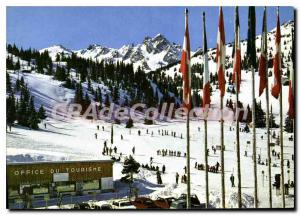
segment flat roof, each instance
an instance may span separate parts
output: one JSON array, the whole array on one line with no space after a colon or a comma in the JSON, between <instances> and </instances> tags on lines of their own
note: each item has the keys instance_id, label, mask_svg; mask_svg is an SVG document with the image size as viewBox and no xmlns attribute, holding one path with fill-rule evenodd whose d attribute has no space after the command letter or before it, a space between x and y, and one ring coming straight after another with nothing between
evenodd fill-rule
<instances>
[{"instance_id":1,"label":"flat roof","mask_svg":"<svg viewBox=\"0 0 300 215\"><path fill-rule=\"evenodd\" d=\"M114 161L110 159L105 159L107 160L82 160L66 161L38 161L22 162L10 162L8 163L7 161L6 165L28 165L45 164L52 164L69 163L83 163L96 162L107 163L105 162L113 163Z\"/></svg>"}]
</instances>

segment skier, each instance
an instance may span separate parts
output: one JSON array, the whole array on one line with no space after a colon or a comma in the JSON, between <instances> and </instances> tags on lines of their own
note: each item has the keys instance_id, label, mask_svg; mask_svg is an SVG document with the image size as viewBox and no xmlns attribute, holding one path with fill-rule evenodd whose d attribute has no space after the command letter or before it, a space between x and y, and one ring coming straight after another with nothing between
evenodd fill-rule
<instances>
[{"instance_id":1,"label":"skier","mask_svg":"<svg viewBox=\"0 0 300 215\"><path fill-rule=\"evenodd\" d=\"M177 171L176 174L176 184L178 184L179 175Z\"/></svg>"},{"instance_id":2,"label":"skier","mask_svg":"<svg viewBox=\"0 0 300 215\"><path fill-rule=\"evenodd\" d=\"M99 130L99 125L97 125L97 130Z\"/></svg>"},{"instance_id":3,"label":"skier","mask_svg":"<svg viewBox=\"0 0 300 215\"><path fill-rule=\"evenodd\" d=\"M95 133L95 139L97 139L97 133Z\"/></svg>"},{"instance_id":4,"label":"skier","mask_svg":"<svg viewBox=\"0 0 300 215\"><path fill-rule=\"evenodd\" d=\"M121 133L121 140L123 140L123 135Z\"/></svg>"},{"instance_id":5,"label":"skier","mask_svg":"<svg viewBox=\"0 0 300 215\"><path fill-rule=\"evenodd\" d=\"M151 135L153 138L153 132L152 130Z\"/></svg>"},{"instance_id":6,"label":"skier","mask_svg":"<svg viewBox=\"0 0 300 215\"><path fill-rule=\"evenodd\" d=\"M102 126L102 130L104 131L104 126Z\"/></svg>"},{"instance_id":7,"label":"skier","mask_svg":"<svg viewBox=\"0 0 300 215\"><path fill-rule=\"evenodd\" d=\"M235 187L234 181L234 177L233 174L231 174L230 179L232 187Z\"/></svg>"},{"instance_id":8,"label":"skier","mask_svg":"<svg viewBox=\"0 0 300 215\"><path fill-rule=\"evenodd\" d=\"M166 169L165 165L163 165L162 168L162 173L164 174Z\"/></svg>"},{"instance_id":9,"label":"skier","mask_svg":"<svg viewBox=\"0 0 300 215\"><path fill-rule=\"evenodd\" d=\"M114 153L117 153L117 147L115 145L114 149Z\"/></svg>"},{"instance_id":10,"label":"skier","mask_svg":"<svg viewBox=\"0 0 300 215\"><path fill-rule=\"evenodd\" d=\"M184 169L185 175L187 172L187 167L185 165Z\"/></svg>"},{"instance_id":11,"label":"skier","mask_svg":"<svg viewBox=\"0 0 300 215\"><path fill-rule=\"evenodd\" d=\"M153 161L153 157L150 157L150 165L152 165Z\"/></svg>"},{"instance_id":12,"label":"skier","mask_svg":"<svg viewBox=\"0 0 300 215\"><path fill-rule=\"evenodd\" d=\"M220 166L219 162L217 162L216 167L216 172L218 172Z\"/></svg>"},{"instance_id":13,"label":"skier","mask_svg":"<svg viewBox=\"0 0 300 215\"><path fill-rule=\"evenodd\" d=\"M197 168L197 164L198 165L196 161L195 163L195 167L193 168Z\"/></svg>"},{"instance_id":14,"label":"skier","mask_svg":"<svg viewBox=\"0 0 300 215\"><path fill-rule=\"evenodd\" d=\"M148 135L148 128L146 131Z\"/></svg>"},{"instance_id":15,"label":"skier","mask_svg":"<svg viewBox=\"0 0 300 215\"><path fill-rule=\"evenodd\" d=\"M132 148L132 153L135 154L135 147Z\"/></svg>"},{"instance_id":16,"label":"skier","mask_svg":"<svg viewBox=\"0 0 300 215\"><path fill-rule=\"evenodd\" d=\"M105 139L104 143L104 147L107 147L107 141Z\"/></svg>"},{"instance_id":17,"label":"skier","mask_svg":"<svg viewBox=\"0 0 300 215\"><path fill-rule=\"evenodd\" d=\"M141 131L139 129L138 131L138 135L140 136L141 135Z\"/></svg>"},{"instance_id":18,"label":"skier","mask_svg":"<svg viewBox=\"0 0 300 215\"><path fill-rule=\"evenodd\" d=\"M161 175L159 171L156 172L157 178L157 184L162 184L162 182Z\"/></svg>"},{"instance_id":19,"label":"skier","mask_svg":"<svg viewBox=\"0 0 300 215\"><path fill-rule=\"evenodd\" d=\"M287 167L290 168L290 162L291 161L287 160Z\"/></svg>"},{"instance_id":20,"label":"skier","mask_svg":"<svg viewBox=\"0 0 300 215\"><path fill-rule=\"evenodd\" d=\"M46 127L46 123L44 123L44 127L46 130L47 125Z\"/></svg>"}]
</instances>

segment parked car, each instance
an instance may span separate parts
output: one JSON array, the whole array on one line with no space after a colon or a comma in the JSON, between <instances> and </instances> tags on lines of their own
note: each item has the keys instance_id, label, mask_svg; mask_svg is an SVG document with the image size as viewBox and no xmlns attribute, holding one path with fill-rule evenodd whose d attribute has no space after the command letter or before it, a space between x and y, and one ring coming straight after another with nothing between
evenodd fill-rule
<instances>
[{"instance_id":1,"label":"parked car","mask_svg":"<svg viewBox=\"0 0 300 215\"><path fill-rule=\"evenodd\" d=\"M112 206L113 209L136 209L136 208L129 200L123 199L124 200L119 200L113 201Z\"/></svg>"},{"instance_id":2,"label":"parked car","mask_svg":"<svg viewBox=\"0 0 300 215\"><path fill-rule=\"evenodd\" d=\"M149 198L145 197L140 197L136 198L133 202L132 200L132 203L137 209L159 209L159 207L154 204L154 201Z\"/></svg>"},{"instance_id":3,"label":"parked car","mask_svg":"<svg viewBox=\"0 0 300 215\"><path fill-rule=\"evenodd\" d=\"M81 202L83 203L75 204L73 209L86 210L91 209L90 204L89 204L85 202Z\"/></svg>"},{"instance_id":4,"label":"parked car","mask_svg":"<svg viewBox=\"0 0 300 215\"><path fill-rule=\"evenodd\" d=\"M178 200L172 202L170 208L171 209L186 209L187 205L187 196L186 194L182 194L178 199ZM198 209L205 208L205 203L200 203L200 202L198 198L195 194L191 194L191 209Z\"/></svg>"},{"instance_id":5,"label":"parked car","mask_svg":"<svg viewBox=\"0 0 300 215\"><path fill-rule=\"evenodd\" d=\"M180 200L176 200L171 203L170 208L171 209L185 209L187 208L187 204L186 200L182 199L178 199Z\"/></svg>"},{"instance_id":6,"label":"parked car","mask_svg":"<svg viewBox=\"0 0 300 215\"><path fill-rule=\"evenodd\" d=\"M108 202L104 201L95 201L90 205L92 205L91 208L97 210L109 210L113 209L112 207Z\"/></svg>"},{"instance_id":7,"label":"parked car","mask_svg":"<svg viewBox=\"0 0 300 215\"><path fill-rule=\"evenodd\" d=\"M191 195L191 205L194 206L200 206L200 202L197 196L198 195L192 194ZM186 200L187 199L187 195L185 194L181 194L181 196L177 199L182 199Z\"/></svg>"},{"instance_id":8,"label":"parked car","mask_svg":"<svg viewBox=\"0 0 300 215\"><path fill-rule=\"evenodd\" d=\"M154 204L157 206L162 209L169 209L172 202L176 200L174 197L166 197L164 198L161 197L157 198L155 201L154 199Z\"/></svg>"}]
</instances>

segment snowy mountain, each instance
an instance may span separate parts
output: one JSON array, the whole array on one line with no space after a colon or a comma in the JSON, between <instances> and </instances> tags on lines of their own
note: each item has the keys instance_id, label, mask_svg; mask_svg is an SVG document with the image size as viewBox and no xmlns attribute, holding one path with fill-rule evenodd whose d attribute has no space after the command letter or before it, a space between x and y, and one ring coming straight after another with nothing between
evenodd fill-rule
<instances>
[{"instance_id":1,"label":"snowy mountain","mask_svg":"<svg viewBox=\"0 0 300 215\"><path fill-rule=\"evenodd\" d=\"M294 28L294 22L292 21L281 24L281 36L282 34L281 43L281 48L283 60L283 69L285 70L286 68L291 66L291 62L290 55L292 51L292 32ZM269 55L268 58L270 59L274 56L275 48L275 37L276 27L268 33L268 51ZM216 61L215 63L216 55L216 48L210 48L208 51L209 71L214 74L216 73ZM227 43L226 46L226 59L225 57L226 70L232 67L233 59L232 55L233 49L233 43ZM197 64L202 64L203 62L202 52L202 48L198 48L192 56L191 61L192 65ZM180 63L174 65L170 68L163 69L166 73L172 77L176 74L177 75L182 75L179 71ZM247 49L247 40L241 40L241 52L242 62L245 58ZM261 34L256 36L257 60L260 56L261 40Z\"/></svg>"},{"instance_id":2,"label":"snowy mountain","mask_svg":"<svg viewBox=\"0 0 300 215\"><path fill-rule=\"evenodd\" d=\"M62 55L66 57L70 57L71 56L73 52L69 49L68 49L61 45L53 45L53 46L46 48L40 50L40 53L42 53L46 51L48 51L49 55L54 62L56 59L57 54Z\"/></svg>"},{"instance_id":3,"label":"snowy mountain","mask_svg":"<svg viewBox=\"0 0 300 215\"><path fill-rule=\"evenodd\" d=\"M152 38L147 36L142 43L135 45L125 45L118 49L105 47L98 44L89 45L87 48L75 51L72 51L60 45L51 46L51 47L40 50L40 52L48 51L54 61L56 54L60 54L64 53L65 56L69 56L74 53L83 58L96 60L101 61L113 61L111 62L123 61L126 63L133 63L136 69L139 65L146 71L154 70L161 67L175 62L179 60L181 51L181 46L177 44L169 42L162 34L158 34Z\"/></svg>"}]
</instances>

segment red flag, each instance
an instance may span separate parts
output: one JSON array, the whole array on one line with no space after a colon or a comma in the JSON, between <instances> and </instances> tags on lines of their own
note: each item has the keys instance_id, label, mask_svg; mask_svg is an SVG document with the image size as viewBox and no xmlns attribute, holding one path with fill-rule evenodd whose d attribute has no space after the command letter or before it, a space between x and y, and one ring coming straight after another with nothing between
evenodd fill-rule
<instances>
[{"instance_id":1,"label":"red flag","mask_svg":"<svg viewBox=\"0 0 300 215\"><path fill-rule=\"evenodd\" d=\"M203 84L203 107L205 108L209 107L210 103L210 84L209 75L208 62L207 45L206 33L205 20L205 13L203 13L203 55L204 67Z\"/></svg>"},{"instance_id":2,"label":"red flag","mask_svg":"<svg viewBox=\"0 0 300 215\"><path fill-rule=\"evenodd\" d=\"M290 75L291 77L289 83L289 97L288 95L289 107L288 114L291 119L295 118L295 110L294 95L293 77L293 70Z\"/></svg>"},{"instance_id":3,"label":"red flag","mask_svg":"<svg viewBox=\"0 0 300 215\"><path fill-rule=\"evenodd\" d=\"M289 97L288 95L289 107L288 114L290 119L294 119L295 117L295 109L294 92L294 72L296 67L295 66L295 40L294 33L293 31L292 47L292 60L293 66L290 72L289 90Z\"/></svg>"},{"instance_id":4,"label":"red flag","mask_svg":"<svg viewBox=\"0 0 300 215\"><path fill-rule=\"evenodd\" d=\"M225 69L225 53L226 49L225 48L225 39L224 24L222 7L220 7L219 18L218 32L217 43L217 50L216 57L217 61L218 81L220 91L220 95L222 98L225 94L225 86L226 82L224 73Z\"/></svg>"},{"instance_id":5,"label":"red flag","mask_svg":"<svg viewBox=\"0 0 300 215\"><path fill-rule=\"evenodd\" d=\"M180 70L182 74L183 82L183 100L184 106L190 110L191 108L191 76L190 57L190 41L189 37L188 20L188 12L186 9L185 16L185 34L184 38L182 54L181 59L181 63Z\"/></svg>"},{"instance_id":6,"label":"red flag","mask_svg":"<svg viewBox=\"0 0 300 215\"><path fill-rule=\"evenodd\" d=\"M280 24L279 13L277 13L277 20L276 37L275 41L276 49L275 47L276 52L274 57L273 60L274 78L274 83L271 90L271 94L277 99L279 96L281 89L281 39Z\"/></svg>"},{"instance_id":7,"label":"red flag","mask_svg":"<svg viewBox=\"0 0 300 215\"><path fill-rule=\"evenodd\" d=\"M234 57L234 63L233 74L232 79L235 84L236 80L236 73L238 76L238 80L236 84L237 88L237 92L241 91L240 90L241 76L241 55L240 38L240 33L239 18L238 7L236 7L235 18L235 45L234 50L235 48Z\"/></svg>"},{"instance_id":8,"label":"red flag","mask_svg":"<svg viewBox=\"0 0 300 215\"><path fill-rule=\"evenodd\" d=\"M266 87L267 81L267 76L268 78L267 71L267 30L266 13L266 9L265 7L263 18L263 27L261 41L261 55L259 61L259 74L260 78L259 91L259 95L260 97Z\"/></svg>"}]
</instances>

